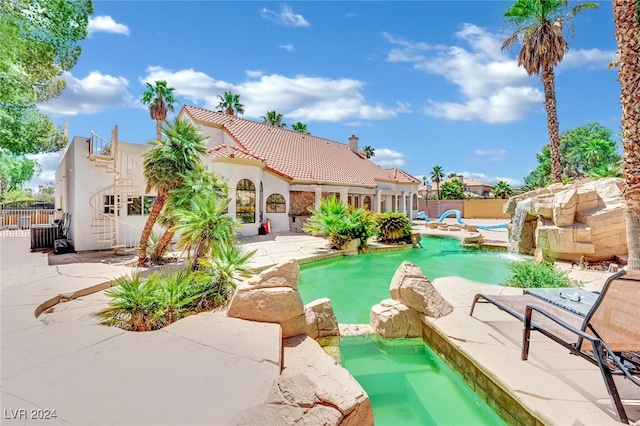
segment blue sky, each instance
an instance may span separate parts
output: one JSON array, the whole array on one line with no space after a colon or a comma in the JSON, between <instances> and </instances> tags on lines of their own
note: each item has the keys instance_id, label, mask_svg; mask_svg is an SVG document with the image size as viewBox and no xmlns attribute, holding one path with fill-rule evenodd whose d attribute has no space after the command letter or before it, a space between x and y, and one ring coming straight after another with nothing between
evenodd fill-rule
<instances>
[{"instance_id":1,"label":"blue sky","mask_svg":"<svg viewBox=\"0 0 640 426\"><path fill-rule=\"evenodd\" d=\"M96 1L79 63L64 76L67 86L61 97L39 106L58 126L68 122L70 136L89 136L91 129L106 138L117 124L121 141L146 143L155 137L155 124L149 117L148 109L139 102L146 81L167 80L181 103L188 104L214 109L225 90L237 93L246 109L243 118L259 121L268 110L277 110L289 126L297 121L306 123L311 134L345 143L353 133L360 138L360 146L370 145L377 151L373 161L384 167L399 167L420 178L436 167L490 184L502 179L514 186L522 185L524 176L537 166L536 155L548 141L542 86L539 76L529 76L517 64L517 49L501 51L501 43L513 32L502 17L511 1L303 1L285 2L263 1ZM561 132L596 120L617 135L621 126L617 70L606 67L616 55L611 2L601 2L598 10L588 10L575 18L575 31L568 38L570 50L556 70L556 98ZM44 173L31 184L52 181L57 159L50 155L41 158Z\"/></svg>"}]
</instances>

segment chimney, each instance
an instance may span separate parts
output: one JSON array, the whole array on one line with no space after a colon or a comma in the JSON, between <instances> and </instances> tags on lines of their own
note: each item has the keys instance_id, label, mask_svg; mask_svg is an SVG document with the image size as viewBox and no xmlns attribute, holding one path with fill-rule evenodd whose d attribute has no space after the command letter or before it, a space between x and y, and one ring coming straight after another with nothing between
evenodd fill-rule
<instances>
[{"instance_id":1,"label":"chimney","mask_svg":"<svg viewBox=\"0 0 640 426\"><path fill-rule=\"evenodd\" d=\"M464 176L462 175L458 175L458 179L464 186Z\"/></svg>"},{"instance_id":2,"label":"chimney","mask_svg":"<svg viewBox=\"0 0 640 426\"><path fill-rule=\"evenodd\" d=\"M349 138L350 149L357 154L358 152L358 143L359 139L357 136L353 135Z\"/></svg>"}]
</instances>

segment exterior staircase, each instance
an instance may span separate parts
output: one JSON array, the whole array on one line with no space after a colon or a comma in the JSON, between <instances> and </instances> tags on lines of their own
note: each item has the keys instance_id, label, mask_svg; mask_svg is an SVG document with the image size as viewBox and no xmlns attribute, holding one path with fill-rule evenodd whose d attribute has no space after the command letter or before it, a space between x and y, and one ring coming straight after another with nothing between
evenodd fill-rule
<instances>
[{"instance_id":1,"label":"exterior staircase","mask_svg":"<svg viewBox=\"0 0 640 426\"><path fill-rule=\"evenodd\" d=\"M125 213L130 202L129 197L137 197L141 195L139 190L140 168L139 162L135 157L119 147L118 142L118 129L116 125L111 133L111 139L107 140L99 136L92 131L89 143L89 159L94 162L96 167L104 168L107 173L113 176L113 184L108 186L96 193L90 198L89 203L91 210L90 229L92 234L101 242L109 243L114 252L121 251L130 251L139 245L139 238L140 234L138 228L120 219L121 215Z\"/></svg>"}]
</instances>

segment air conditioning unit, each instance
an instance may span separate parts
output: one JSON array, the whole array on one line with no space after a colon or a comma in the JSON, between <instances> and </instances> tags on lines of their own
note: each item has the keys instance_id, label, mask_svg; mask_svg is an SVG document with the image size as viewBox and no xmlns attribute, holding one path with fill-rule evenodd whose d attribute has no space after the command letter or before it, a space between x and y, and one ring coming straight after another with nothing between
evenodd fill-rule
<instances>
[{"instance_id":1,"label":"air conditioning unit","mask_svg":"<svg viewBox=\"0 0 640 426\"><path fill-rule=\"evenodd\" d=\"M33 225L30 227L31 241L31 251L42 249L54 248L54 242L58 235L58 224L41 224L39 225Z\"/></svg>"}]
</instances>

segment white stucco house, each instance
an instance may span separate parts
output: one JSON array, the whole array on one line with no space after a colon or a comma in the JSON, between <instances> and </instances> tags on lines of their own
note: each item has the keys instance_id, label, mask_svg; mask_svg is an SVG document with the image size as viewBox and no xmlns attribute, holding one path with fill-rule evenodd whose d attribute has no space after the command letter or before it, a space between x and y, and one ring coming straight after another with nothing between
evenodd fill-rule
<instances>
[{"instance_id":1,"label":"white stucco house","mask_svg":"<svg viewBox=\"0 0 640 426\"><path fill-rule=\"evenodd\" d=\"M261 223L269 221L271 232L302 232L302 226L309 215L308 208L318 205L321 198L334 194L354 207L366 207L375 212L397 211L414 218L417 210L419 180L398 168L385 169L370 161L358 147L358 138L352 135L345 144L193 106L185 105L179 113L179 118L190 120L199 127L206 140L209 154L203 160L206 167L224 178L229 186L229 214L243 225L237 231L242 236L258 235ZM142 165L142 154L152 147L147 144L121 142L116 126L108 140L93 134L89 136L75 136L62 155L56 174L55 191L55 207L71 214L71 237L77 251L96 250L136 246L154 198L155 193L146 193Z\"/></svg>"}]
</instances>

